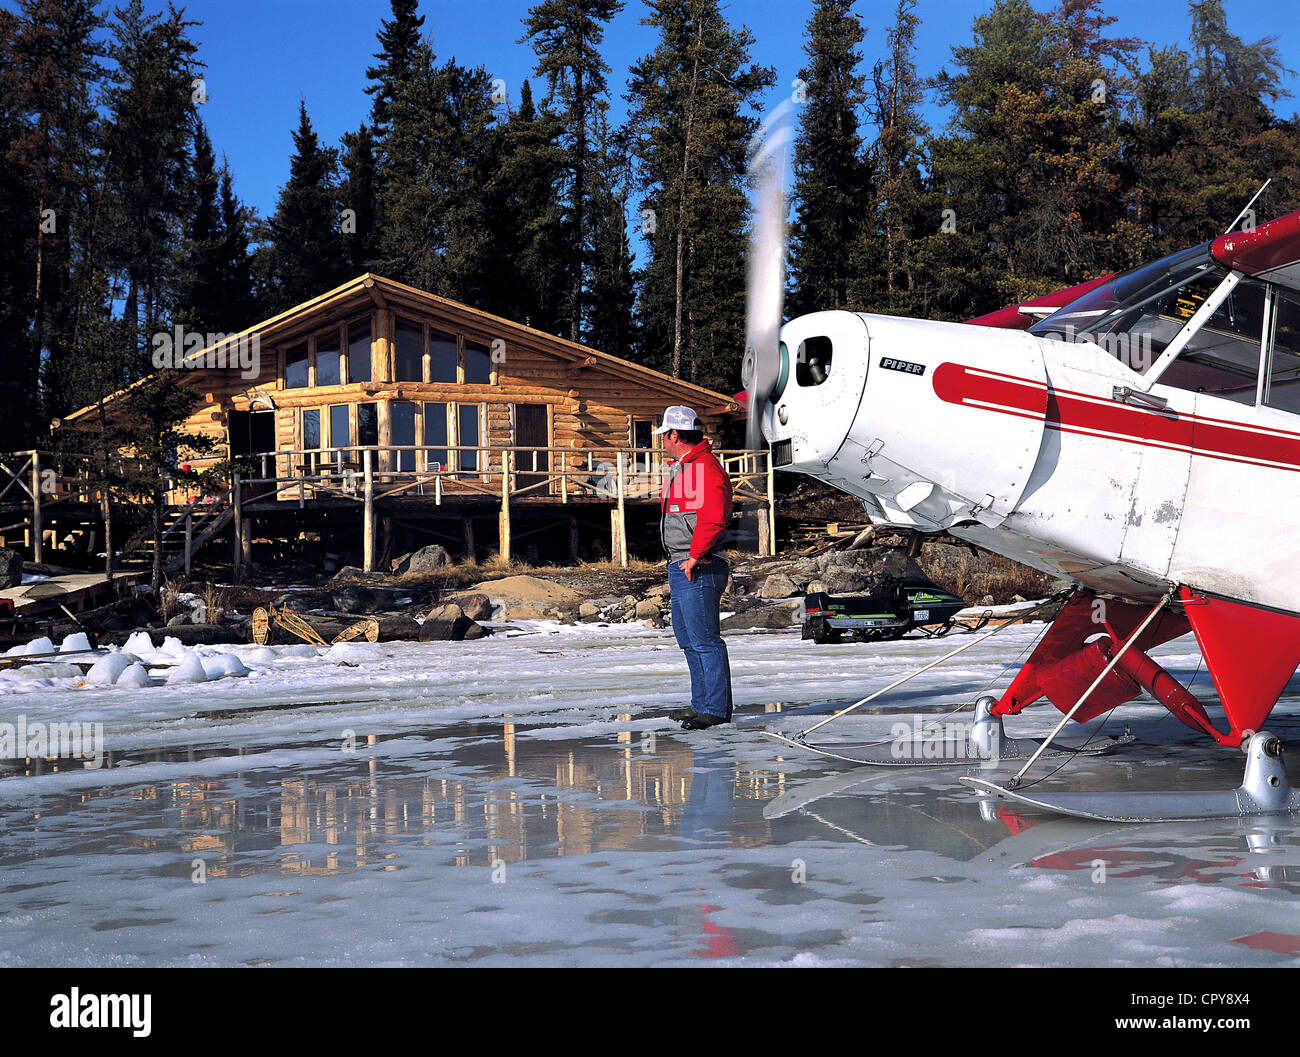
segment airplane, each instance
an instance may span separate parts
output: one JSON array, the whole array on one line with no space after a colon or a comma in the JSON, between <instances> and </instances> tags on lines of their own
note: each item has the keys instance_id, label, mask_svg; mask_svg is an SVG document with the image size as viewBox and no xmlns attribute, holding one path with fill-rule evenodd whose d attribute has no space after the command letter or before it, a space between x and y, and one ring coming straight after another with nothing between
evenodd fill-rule
<instances>
[{"instance_id":1,"label":"airplane","mask_svg":"<svg viewBox=\"0 0 1300 1057\"><path fill-rule=\"evenodd\" d=\"M776 470L810 475L857 497L873 524L952 536L1073 583L1073 594L999 699L978 702L975 727L1002 738L1002 719L1043 698L1081 724L1147 691L1183 723L1219 746L1240 748L1248 758L1242 787L1222 793L1059 793L1028 796L1016 790L1028 765L1010 783L964 778L982 792L1058 812L1119 821L1235 816L1300 810L1300 794L1287 783L1280 741L1262 728L1300 658L1300 212L1213 239L1123 273L1103 277L960 324L846 311L815 312L781 323L781 274L785 254L783 168L789 138L788 115L769 124L751 167L756 184L744 372L751 449L766 438ZM1225 715L1217 724L1195 697L1149 656L1152 649L1190 631L1196 637Z\"/></svg>"}]
</instances>

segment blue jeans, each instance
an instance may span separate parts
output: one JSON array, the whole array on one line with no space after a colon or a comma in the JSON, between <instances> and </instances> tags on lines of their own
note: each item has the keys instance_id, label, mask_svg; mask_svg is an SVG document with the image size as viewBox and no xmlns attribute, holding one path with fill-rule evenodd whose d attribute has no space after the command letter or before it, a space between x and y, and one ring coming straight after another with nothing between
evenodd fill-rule
<instances>
[{"instance_id":1,"label":"blue jeans","mask_svg":"<svg viewBox=\"0 0 1300 1057\"><path fill-rule=\"evenodd\" d=\"M730 719L732 712L732 693L728 653L719 628L720 601L728 580L729 569L725 559L714 558L696 565L688 581L678 562L668 561L668 572L673 630L678 644L685 656L691 679L691 706L694 711Z\"/></svg>"}]
</instances>

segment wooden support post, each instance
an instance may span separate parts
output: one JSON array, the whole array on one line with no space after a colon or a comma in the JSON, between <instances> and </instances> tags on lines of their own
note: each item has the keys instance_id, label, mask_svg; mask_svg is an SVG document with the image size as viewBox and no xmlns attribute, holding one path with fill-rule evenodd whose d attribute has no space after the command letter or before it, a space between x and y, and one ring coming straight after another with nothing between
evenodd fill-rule
<instances>
[{"instance_id":1,"label":"wooden support post","mask_svg":"<svg viewBox=\"0 0 1300 1057\"><path fill-rule=\"evenodd\" d=\"M38 451L33 451L32 457L31 486L33 504L32 525L32 547L33 561L39 563L43 561L43 521L41 505L40 456Z\"/></svg>"},{"instance_id":2,"label":"wooden support post","mask_svg":"<svg viewBox=\"0 0 1300 1057\"><path fill-rule=\"evenodd\" d=\"M473 518L468 516L462 518L463 531L466 556L469 561L474 561L476 551L473 522Z\"/></svg>"},{"instance_id":3,"label":"wooden support post","mask_svg":"<svg viewBox=\"0 0 1300 1057\"><path fill-rule=\"evenodd\" d=\"M579 529L577 515L571 515L569 519L569 547L571 560L575 562L579 561Z\"/></svg>"},{"instance_id":4,"label":"wooden support post","mask_svg":"<svg viewBox=\"0 0 1300 1057\"><path fill-rule=\"evenodd\" d=\"M610 556L611 562L622 562L622 556L620 550L620 537L619 512L617 507L610 509L610 531L611 535Z\"/></svg>"},{"instance_id":5,"label":"wooden support post","mask_svg":"<svg viewBox=\"0 0 1300 1057\"><path fill-rule=\"evenodd\" d=\"M499 523L499 550L501 561L508 563L511 559L511 532L509 500L511 467L513 452L502 452L502 499Z\"/></svg>"},{"instance_id":6,"label":"wooden support post","mask_svg":"<svg viewBox=\"0 0 1300 1057\"><path fill-rule=\"evenodd\" d=\"M619 451L617 458L617 486L618 490L617 501L618 548L620 566L624 568L628 567L627 538L625 511L626 471L626 452Z\"/></svg>"},{"instance_id":7,"label":"wooden support post","mask_svg":"<svg viewBox=\"0 0 1300 1057\"><path fill-rule=\"evenodd\" d=\"M761 507L756 510L757 520L758 554L763 555L770 554L770 531L768 509L765 507Z\"/></svg>"},{"instance_id":8,"label":"wooden support post","mask_svg":"<svg viewBox=\"0 0 1300 1057\"><path fill-rule=\"evenodd\" d=\"M184 567L185 575L187 579L191 576L192 564L192 544L193 540L192 525L192 514L187 513L185 519L184 562Z\"/></svg>"},{"instance_id":9,"label":"wooden support post","mask_svg":"<svg viewBox=\"0 0 1300 1057\"><path fill-rule=\"evenodd\" d=\"M768 461L767 474L767 498L768 506L767 510L768 546L767 552L769 556L775 556L777 552L775 509L775 476L770 450L766 456Z\"/></svg>"},{"instance_id":10,"label":"wooden support post","mask_svg":"<svg viewBox=\"0 0 1300 1057\"><path fill-rule=\"evenodd\" d=\"M373 571L375 562L375 533L373 476L372 457L374 453L369 447L363 450L364 503L363 508L363 571Z\"/></svg>"},{"instance_id":11,"label":"wooden support post","mask_svg":"<svg viewBox=\"0 0 1300 1057\"><path fill-rule=\"evenodd\" d=\"M236 472L233 487L233 506L234 510L233 521L233 564L236 571L240 569L242 558L242 547L243 527L241 482Z\"/></svg>"}]
</instances>

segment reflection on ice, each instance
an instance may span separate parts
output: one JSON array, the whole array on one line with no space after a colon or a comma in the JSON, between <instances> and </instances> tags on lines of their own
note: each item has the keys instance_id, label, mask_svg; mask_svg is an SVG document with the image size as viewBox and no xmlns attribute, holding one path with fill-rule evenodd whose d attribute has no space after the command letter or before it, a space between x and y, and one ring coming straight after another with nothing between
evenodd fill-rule
<instances>
[{"instance_id":1,"label":"reflection on ice","mask_svg":"<svg viewBox=\"0 0 1300 1057\"><path fill-rule=\"evenodd\" d=\"M1110 826L1058 820L976 800L946 772L908 769L876 773L836 766L764 739L758 731L780 710L827 712L950 648L931 642L819 647L787 634L738 635L729 642L740 710L733 728L686 734L662 716L685 702L686 678L669 633L607 629L476 642L355 645L342 666L324 651L229 650L248 677L126 691L114 685L11 695L28 720L104 722L107 766L97 772L29 758L6 761L1 781L0 964L670 964L705 959L751 964L1104 964L1278 964L1298 958L1293 908L1300 876L1300 835L1292 819L1202 825ZM1075 762L1037 777L1077 788L1229 788L1239 781L1239 758L1204 747L1153 704L1123 709L1141 743L1118 758ZM899 714L951 712L999 677L1038 629L1022 628L909 686L909 694L829 725L821 733L848 743L885 739ZM1187 677L1197 665L1186 641L1166 646L1162 662ZM1032 710L1015 719L1016 733L1043 734L1057 713ZM1283 738L1299 734L1287 703L1274 714Z\"/></svg>"}]
</instances>

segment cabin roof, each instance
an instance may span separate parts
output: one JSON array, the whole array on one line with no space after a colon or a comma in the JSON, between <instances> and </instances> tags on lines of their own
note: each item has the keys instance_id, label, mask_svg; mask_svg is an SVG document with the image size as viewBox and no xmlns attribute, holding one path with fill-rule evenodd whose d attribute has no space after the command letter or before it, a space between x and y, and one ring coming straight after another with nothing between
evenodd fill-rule
<instances>
[{"instance_id":1,"label":"cabin roof","mask_svg":"<svg viewBox=\"0 0 1300 1057\"><path fill-rule=\"evenodd\" d=\"M520 340L533 349L575 363L583 363L663 393L666 403L687 403L704 417L725 415L739 410L735 400L720 393L633 362L372 273L364 273L339 286L258 323L192 355L196 362L230 341L256 333L263 344L282 345L309 334L330 322L355 315L358 311L389 307L425 312L435 311L451 322L484 334ZM94 403L62 417L62 423L72 423L91 413L98 406ZM109 404L142 383L143 378L104 398ZM192 373L196 376L236 368L196 368Z\"/></svg>"}]
</instances>

